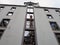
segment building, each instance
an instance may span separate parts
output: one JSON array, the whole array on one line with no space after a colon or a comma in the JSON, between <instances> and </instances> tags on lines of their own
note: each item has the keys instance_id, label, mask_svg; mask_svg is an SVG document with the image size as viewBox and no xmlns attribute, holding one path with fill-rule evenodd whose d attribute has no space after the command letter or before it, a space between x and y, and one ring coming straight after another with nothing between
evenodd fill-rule
<instances>
[{"instance_id":1,"label":"building","mask_svg":"<svg viewBox=\"0 0 60 45\"><path fill-rule=\"evenodd\" d=\"M14 5L4 4L0 4L0 45L60 45L60 8L48 7L40 7L38 3L29 2L25 2L24 5Z\"/></svg>"}]
</instances>

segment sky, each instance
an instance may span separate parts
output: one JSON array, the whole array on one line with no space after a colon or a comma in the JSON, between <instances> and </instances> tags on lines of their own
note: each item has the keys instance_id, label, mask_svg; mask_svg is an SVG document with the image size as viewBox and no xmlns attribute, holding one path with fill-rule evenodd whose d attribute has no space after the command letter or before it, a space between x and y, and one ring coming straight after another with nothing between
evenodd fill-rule
<instances>
[{"instance_id":1,"label":"sky","mask_svg":"<svg viewBox=\"0 0 60 45\"><path fill-rule=\"evenodd\" d=\"M0 4L12 4L19 5L23 5L24 2L26 2L30 1L39 3L40 6L47 7L56 7L60 8L60 0L0 0Z\"/></svg>"}]
</instances>

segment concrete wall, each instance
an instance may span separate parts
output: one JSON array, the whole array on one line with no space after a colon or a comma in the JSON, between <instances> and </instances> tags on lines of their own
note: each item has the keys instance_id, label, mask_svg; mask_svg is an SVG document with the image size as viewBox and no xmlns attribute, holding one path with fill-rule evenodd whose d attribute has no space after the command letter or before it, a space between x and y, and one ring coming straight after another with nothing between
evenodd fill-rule
<instances>
[{"instance_id":1,"label":"concrete wall","mask_svg":"<svg viewBox=\"0 0 60 45\"><path fill-rule=\"evenodd\" d=\"M12 6L7 6L2 10L0 10L0 23L2 19L7 19L5 18L10 19L11 19L7 27L8 28L2 28L3 29L5 29L5 33L4 31L2 38L0 40L0 45L22 45L23 38L23 34L25 19L26 11L26 7L16 7L16 10L12 11L13 10L10 10ZM37 39L36 37L37 41L36 40L37 44L38 45L58 45L58 43L56 38L49 23L49 21L53 21L57 22L57 23L59 26L60 28L60 22L59 18L60 20L59 13L57 13L56 14L55 9L49 9L49 13L44 11L43 8L34 8L35 24L36 26L36 33ZM48 19L46 15L47 14L51 14L54 18L55 19ZM14 12L12 16L7 16L7 14L9 11L12 12L10 11ZM0 28L1 29L1 27Z\"/></svg>"},{"instance_id":2,"label":"concrete wall","mask_svg":"<svg viewBox=\"0 0 60 45\"><path fill-rule=\"evenodd\" d=\"M9 10L12 8L8 6L4 8L0 13L1 14L0 17L1 20L0 21L4 18L6 18L11 19L7 27L6 29L5 27L5 32L4 32L2 37L0 41L0 45L21 45L22 43L23 38L22 40L23 36L24 25L26 12L26 7L16 7L16 10L12 11L13 10ZM11 16L6 16L6 14L10 11L14 12L15 13Z\"/></svg>"},{"instance_id":3,"label":"concrete wall","mask_svg":"<svg viewBox=\"0 0 60 45\"><path fill-rule=\"evenodd\" d=\"M54 21L58 23L59 23L59 21L58 16L54 9L49 9L49 12L45 12L43 8L34 8L35 21L36 26L36 30L37 42L38 45L58 45L58 43L55 36L49 23L49 21ZM46 14L50 14L55 18L53 19L48 19Z\"/></svg>"}]
</instances>

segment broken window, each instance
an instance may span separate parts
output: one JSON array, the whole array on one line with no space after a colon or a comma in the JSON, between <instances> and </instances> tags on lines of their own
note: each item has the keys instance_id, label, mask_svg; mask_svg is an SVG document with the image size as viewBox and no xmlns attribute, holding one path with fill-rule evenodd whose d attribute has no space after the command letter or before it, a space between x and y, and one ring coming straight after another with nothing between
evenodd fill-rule
<instances>
[{"instance_id":1,"label":"broken window","mask_svg":"<svg viewBox=\"0 0 60 45\"><path fill-rule=\"evenodd\" d=\"M59 30L59 27L56 22L50 22L51 28L54 30Z\"/></svg>"},{"instance_id":2,"label":"broken window","mask_svg":"<svg viewBox=\"0 0 60 45\"><path fill-rule=\"evenodd\" d=\"M9 23L10 19L3 19L0 23L0 27L7 27L8 23Z\"/></svg>"}]
</instances>

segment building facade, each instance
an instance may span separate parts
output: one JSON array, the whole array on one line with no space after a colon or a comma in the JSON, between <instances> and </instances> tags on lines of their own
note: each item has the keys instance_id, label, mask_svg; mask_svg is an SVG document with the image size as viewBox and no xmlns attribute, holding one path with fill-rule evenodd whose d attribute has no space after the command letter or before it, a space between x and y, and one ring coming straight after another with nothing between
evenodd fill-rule
<instances>
[{"instance_id":1,"label":"building facade","mask_svg":"<svg viewBox=\"0 0 60 45\"><path fill-rule=\"evenodd\" d=\"M29 2L25 2L24 5L12 5L4 4L0 4L0 45L60 45L60 19L59 21L60 17L60 8L48 7L40 7L38 3Z\"/></svg>"}]
</instances>

